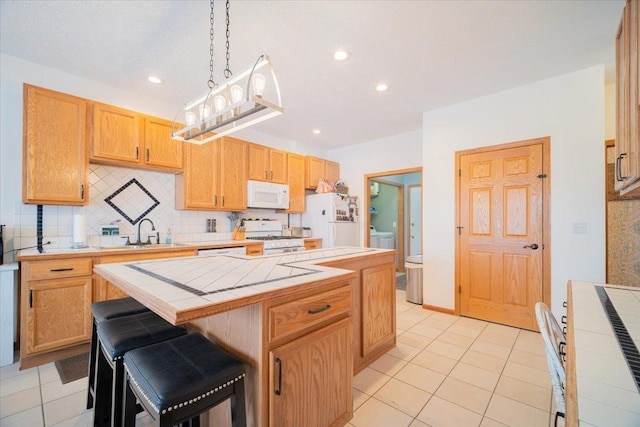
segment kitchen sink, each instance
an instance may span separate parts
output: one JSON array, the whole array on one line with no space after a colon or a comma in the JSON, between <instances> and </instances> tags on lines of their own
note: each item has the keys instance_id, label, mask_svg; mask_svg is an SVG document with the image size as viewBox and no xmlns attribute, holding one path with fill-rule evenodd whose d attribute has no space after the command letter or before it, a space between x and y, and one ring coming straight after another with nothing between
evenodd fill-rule
<instances>
[{"instance_id":1,"label":"kitchen sink","mask_svg":"<svg viewBox=\"0 0 640 427\"><path fill-rule=\"evenodd\" d=\"M159 248L157 249L165 248L182 247L187 246L186 244L176 243L171 243L167 244L160 244L138 245L117 245L99 246L95 246L96 249L101 250L125 250L146 249L152 249Z\"/></svg>"}]
</instances>

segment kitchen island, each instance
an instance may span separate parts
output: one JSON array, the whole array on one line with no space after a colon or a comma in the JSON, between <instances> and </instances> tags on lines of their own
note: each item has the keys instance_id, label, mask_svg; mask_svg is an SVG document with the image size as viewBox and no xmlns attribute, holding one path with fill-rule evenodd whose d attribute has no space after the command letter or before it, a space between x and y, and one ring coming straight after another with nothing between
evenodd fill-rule
<instances>
[{"instance_id":1,"label":"kitchen island","mask_svg":"<svg viewBox=\"0 0 640 427\"><path fill-rule=\"evenodd\" d=\"M96 273L141 302L173 324L186 324L241 358L247 366L247 417L249 426L343 426L352 416L352 375L395 345L395 251L366 248L340 247L335 248L257 257L222 255L214 257L196 257L98 265L93 269ZM212 410L205 425L231 426L228 402Z\"/></svg>"}]
</instances>

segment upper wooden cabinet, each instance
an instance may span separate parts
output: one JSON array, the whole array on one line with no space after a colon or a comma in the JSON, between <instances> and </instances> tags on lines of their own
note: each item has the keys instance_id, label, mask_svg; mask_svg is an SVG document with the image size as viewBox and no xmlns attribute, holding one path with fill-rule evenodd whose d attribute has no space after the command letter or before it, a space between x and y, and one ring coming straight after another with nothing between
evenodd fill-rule
<instances>
[{"instance_id":1,"label":"upper wooden cabinet","mask_svg":"<svg viewBox=\"0 0 640 427\"><path fill-rule=\"evenodd\" d=\"M249 180L265 181L283 184L287 182L287 152L256 144L249 143Z\"/></svg>"},{"instance_id":2,"label":"upper wooden cabinet","mask_svg":"<svg viewBox=\"0 0 640 427\"><path fill-rule=\"evenodd\" d=\"M247 157L249 143L228 136L202 145L185 144L184 151L185 164L183 173L176 175L176 209L211 210L246 210L247 196L246 192L247 172Z\"/></svg>"},{"instance_id":3,"label":"upper wooden cabinet","mask_svg":"<svg viewBox=\"0 0 640 427\"><path fill-rule=\"evenodd\" d=\"M171 139L172 122L144 115L136 112L105 104L94 102L92 106L92 130L90 150L90 162L118 166L141 168L173 172L179 172L182 168L182 142Z\"/></svg>"},{"instance_id":4,"label":"upper wooden cabinet","mask_svg":"<svg viewBox=\"0 0 640 427\"><path fill-rule=\"evenodd\" d=\"M615 189L623 194L640 194L640 86L639 82L640 72L640 58L638 54L638 49L640 45L640 12L637 0L628 0L623 11L623 15L616 39L616 93L617 97L616 120L616 140Z\"/></svg>"},{"instance_id":5,"label":"upper wooden cabinet","mask_svg":"<svg viewBox=\"0 0 640 427\"><path fill-rule=\"evenodd\" d=\"M82 205L89 203L87 178L88 160L86 150L86 144L88 137L87 118L88 100L30 85L24 83L23 90L24 95L23 144L23 168L22 201L27 204L49 204Z\"/></svg>"},{"instance_id":6,"label":"upper wooden cabinet","mask_svg":"<svg viewBox=\"0 0 640 427\"><path fill-rule=\"evenodd\" d=\"M285 212L290 213L304 213L305 209L305 159L302 155L291 153L287 153L287 173L288 179L290 208Z\"/></svg>"},{"instance_id":7,"label":"upper wooden cabinet","mask_svg":"<svg viewBox=\"0 0 640 427\"><path fill-rule=\"evenodd\" d=\"M335 184L340 178L340 167L339 163L334 162L326 160L325 166L325 170L326 180L332 184Z\"/></svg>"},{"instance_id":8,"label":"upper wooden cabinet","mask_svg":"<svg viewBox=\"0 0 640 427\"><path fill-rule=\"evenodd\" d=\"M183 166L183 142L174 140L171 138L173 122L167 120L146 116L144 118L144 139L145 145L144 160L145 164L170 169L181 170Z\"/></svg>"},{"instance_id":9,"label":"upper wooden cabinet","mask_svg":"<svg viewBox=\"0 0 640 427\"><path fill-rule=\"evenodd\" d=\"M318 185L318 181L321 179L329 182L334 185L340 176L339 163L334 162L311 156L305 156L305 189L316 189Z\"/></svg>"}]
</instances>

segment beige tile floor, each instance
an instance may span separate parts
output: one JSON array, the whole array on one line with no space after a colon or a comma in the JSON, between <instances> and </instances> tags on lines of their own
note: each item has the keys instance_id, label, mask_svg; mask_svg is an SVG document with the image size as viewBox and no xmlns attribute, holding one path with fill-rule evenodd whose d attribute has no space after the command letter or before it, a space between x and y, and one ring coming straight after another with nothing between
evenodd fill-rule
<instances>
[{"instance_id":1,"label":"beige tile floor","mask_svg":"<svg viewBox=\"0 0 640 427\"><path fill-rule=\"evenodd\" d=\"M354 415L348 426L363 427L462 427L471 426L492 427L497 426L532 427L553 425L554 405L542 339L538 333L430 311L405 301L405 292L397 291L397 346L367 367L354 378ZM62 385L54 365L50 364L22 371L15 364L0 368L0 427L90 426L92 412L85 410L86 378ZM145 426L149 424L149 418L141 415L136 425Z\"/></svg>"}]
</instances>

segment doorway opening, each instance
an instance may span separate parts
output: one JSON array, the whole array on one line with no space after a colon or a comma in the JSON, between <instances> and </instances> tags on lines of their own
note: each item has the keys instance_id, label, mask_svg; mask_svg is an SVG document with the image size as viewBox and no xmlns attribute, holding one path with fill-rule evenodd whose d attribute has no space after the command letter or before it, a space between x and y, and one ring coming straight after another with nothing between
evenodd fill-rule
<instances>
[{"instance_id":1,"label":"doorway opening","mask_svg":"<svg viewBox=\"0 0 640 427\"><path fill-rule=\"evenodd\" d=\"M364 241L366 247L372 247L392 249L396 249L396 272L403 273L406 254L413 255L417 251L422 254L422 199L421 194L422 186L422 167L374 173L365 175L365 195L363 199L363 212L365 237Z\"/></svg>"}]
</instances>

